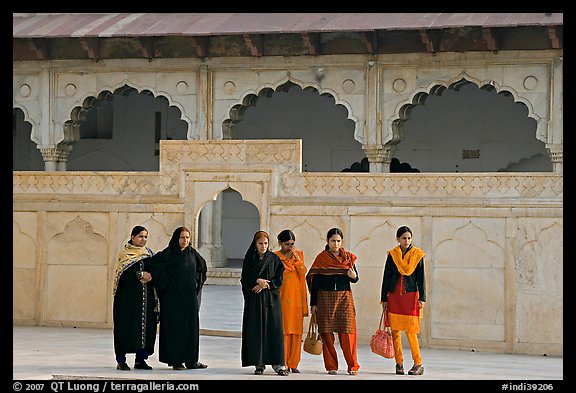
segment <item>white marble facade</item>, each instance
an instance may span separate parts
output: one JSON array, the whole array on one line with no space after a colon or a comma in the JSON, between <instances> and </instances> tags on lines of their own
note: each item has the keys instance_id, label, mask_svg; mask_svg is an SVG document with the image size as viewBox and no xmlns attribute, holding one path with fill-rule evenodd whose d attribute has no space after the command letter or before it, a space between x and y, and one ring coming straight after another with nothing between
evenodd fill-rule
<instances>
[{"instance_id":1,"label":"white marble facade","mask_svg":"<svg viewBox=\"0 0 576 393\"><path fill-rule=\"evenodd\" d=\"M426 251L427 299L421 336L422 346L533 354L563 355L563 283L562 64L561 51L534 51L509 53L468 53L428 55L341 56L309 58L213 59L208 64L197 60L106 60L99 63L68 61L14 63L13 73L14 107L21 108L32 127L32 138L43 152L47 172L13 172L13 324L111 328L112 276L116 253L136 221L155 234L148 243L154 250L164 248L174 228L183 224L192 229L197 243L200 210L230 186L259 210L261 227L273 234L287 227L296 232L308 266L324 245L326 230L337 225L344 230L344 246L357 254L361 281L354 287L360 342L367 343L378 322L380 313L379 295L386 250L395 246L395 229L404 224L414 229L414 242ZM545 143L554 166L554 173L385 173L398 135L394 126L410 105L417 105L422 96L458 83L462 79L509 94L528 108L528 116L537 121L537 139ZM87 98L127 85L165 97L182 111L182 117L189 125L188 141L161 141L159 172L65 172L66 148L78 136L64 125ZM362 143L370 162L371 173L303 173L301 166L302 148L300 140L225 140L232 109L263 89L276 87L288 81L331 95L348 109L349 118L355 122L355 139Z\"/></svg>"}]
</instances>

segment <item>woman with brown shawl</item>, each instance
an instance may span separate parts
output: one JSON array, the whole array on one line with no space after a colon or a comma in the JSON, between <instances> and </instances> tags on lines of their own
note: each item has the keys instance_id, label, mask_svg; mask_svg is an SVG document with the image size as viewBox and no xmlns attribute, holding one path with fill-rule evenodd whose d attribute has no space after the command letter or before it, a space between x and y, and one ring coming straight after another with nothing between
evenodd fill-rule
<instances>
[{"instance_id":1,"label":"woman with brown shawl","mask_svg":"<svg viewBox=\"0 0 576 393\"><path fill-rule=\"evenodd\" d=\"M207 368L206 364L199 362L199 335L200 331L199 316L200 301L202 289L207 277L207 268L206 261L190 244L190 231L185 227L178 227L174 231L167 248L159 252L150 259L149 269L153 276L161 307L160 320L159 349L159 361L167 364L177 370Z\"/></svg>"},{"instance_id":2,"label":"woman with brown shawl","mask_svg":"<svg viewBox=\"0 0 576 393\"><path fill-rule=\"evenodd\" d=\"M300 373L298 367L301 357L303 326L303 320L308 314L307 290L305 277L307 270L304 261L304 257L303 252L295 247L295 235L291 230L285 229L278 234L277 239L281 249L275 252L283 263L284 269L282 286L280 288L280 297L282 308L285 360L285 364L290 372L296 373Z\"/></svg>"},{"instance_id":3,"label":"woman with brown shawl","mask_svg":"<svg viewBox=\"0 0 576 393\"><path fill-rule=\"evenodd\" d=\"M244 301L241 356L242 367L255 366L255 375L263 375L266 365L272 365L274 371L283 376L288 375L284 362L284 348L282 318L282 310L279 289L282 284L284 267L279 257L268 248L269 242L269 235L264 231L257 231L254 236L251 244L244 257L240 279Z\"/></svg>"},{"instance_id":4,"label":"woman with brown shawl","mask_svg":"<svg viewBox=\"0 0 576 393\"><path fill-rule=\"evenodd\" d=\"M153 369L144 361L153 353L156 339L157 323L155 308L158 304L151 281L152 277L146 269L145 264L153 254L152 250L146 246L148 231L144 226L135 226L132 230L129 240L118 253L113 286L113 323L114 347L118 370L129 372L130 368L126 362L126 353L135 353L135 359L134 368L146 370Z\"/></svg>"},{"instance_id":5,"label":"woman with brown shawl","mask_svg":"<svg viewBox=\"0 0 576 393\"><path fill-rule=\"evenodd\" d=\"M307 281L311 296L310 302L312 315L316 314L319 330L323 344L323 356L325 368L330 375L336 375L338 368L338 360L335 348L333 332L337 332L341 348L347 363L347 370L350 375L357 375L360 367L357 360L357 343L356 316L354 302L350 284L358 282L359 278L355 264L357 257L352 253L345 250L342 246L343 232L338 228L331 228L327 234L327 243L324 250L317 255L307 275Z\"/></svg>"},{"instance_id":6,"label":"woman with brown shawl","mask_svg":"<svg viewBox=\"0 0 576 393\"><path fill-rule=\"evenodd\" d=\"M400 244L393 249L388 251L383 277L381 292L381 302L384 312L388 312L388 318L392 334L396 365L396 374L404 374L401 331L404 331L410 347L414 365L407 373L411 375L420 375L424 373L417 335L420 331L420 323L424 304L426 300L424 266L425 253L420 249L412 244L412 230L405 225L397 229L396 238Z\"/></svg>"}]
</instances>

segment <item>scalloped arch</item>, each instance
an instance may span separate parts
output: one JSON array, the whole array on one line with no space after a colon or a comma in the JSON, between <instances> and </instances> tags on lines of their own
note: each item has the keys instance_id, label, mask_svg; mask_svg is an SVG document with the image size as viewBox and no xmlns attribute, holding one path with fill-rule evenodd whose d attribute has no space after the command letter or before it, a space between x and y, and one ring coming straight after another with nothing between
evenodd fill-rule
<instances>
[{"instance_id":1,"label":"scalloped arch","mask_svg":"<svg viewBox=\"0 0 576 393\"><path fill-rule=\"evenodd\" d=\"M149 91L155 99L162 97L167 99L169 106L173 106L179 109L181 115L180 120L185 121L188 125L188 131L187 133L188 139L192 139L190 133L193 128L191 119L185 115L184 107L176 101L174 101L169 93L164 91L157 91L151 87L142 87L126 80L112 86L104 86L100 88L99 92L95 95L88 93L79 98L79 100L70 106L68 113L70 114L69 119L64 122L64 124L74 124L78 122L78 120L73 118L84 110L91 107L98 99L102 99L104 94L117 94L116 92L121 89L132 88L139 94L141 94L146 91ZM62 137L55 142L60 144L64 139L65 135L62 132ZM86 104L90 105L87 107L84 105ZM77 105L79 101L81 104Z\"/></svg>"},{"instance_id":2,"label":"scalloped arch","mask_svg":"<svg viewBox=\"0 0 576 393\"><path fill-rule=\"evenodd\" d=\"M510 86L501 86L493 80L480 80L469 75L464 72L455 77L447 80L438 80L431 82L428 86L416 89L405 101L398 104L394 112L395 114L392 124L393 136L388 142L398 143L402 137L402 133L398 126L400 123L409 119L411 111L415 106L424 104L426 98L430 95L435 95L439 96L447 89L453 89L457 91L464 85L468 83L474 83L479 89L487 91L494 91L498 94L511 95L515 103L521 103L525 105L528 111L527 116L535 120L537 125L535 138L545 143L547 142L545 135L541 131L543 124L541 117L535 113L532 103L526 98L520 96L516 90Z\"/></svg>"},{"instance_id":3,"label":"scalloped arch","mask_svg":"<svg viewBox=\"0 0 576 393\"><path fill-rule=\"evenodd\" d=\"M341 105L345 107L347 111L347 119L352 120L355 126L354 131L354 139L362 144L364 139L360 132L358 118L353 115L351 107L349 103L341 99L335 91L327 88L323 88L316 83L310 82L304 82L289 75L273 84L264 84L257 89L248 89L240 96L237 102L229 105L227 109L228 118L223 121L222 126L222 130L223 136L226 136L231 126L243 118L244 109L236 109L238 106L247 107L255 104L258 99L263 95L267 96L266 90L272 90L274 92L281 90L283 85L290 83L297 85L304 91L308 91L313 90L318 92L319 96L324 96L328 95L334 98L336 105ZM234 119L235 115L238 115L237 119Z\"/></svg>"},{"instance_id":4,"label":"scalloped arch","mask_svg":"<svg viewBox=\"0 0 576 393\"><path fill-rule=\"evenodd\" d=\"M39 146L40 142L35 136L34 132L37 126L35 123L33 119L31 119L25 106L18 104L13 101L13 109L17 109L21 110L24 116L24 121L29 123L31 126L30 139Z\"/></svg>"}]
</instances>

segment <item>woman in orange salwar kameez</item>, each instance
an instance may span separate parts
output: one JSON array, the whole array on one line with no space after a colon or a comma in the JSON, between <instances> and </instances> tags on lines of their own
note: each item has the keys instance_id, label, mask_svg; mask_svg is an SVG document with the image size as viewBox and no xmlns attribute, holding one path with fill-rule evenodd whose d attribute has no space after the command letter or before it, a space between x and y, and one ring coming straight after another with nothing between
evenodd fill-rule
<instances>
[{"instance_id":1,"label":"woman in orange salwar kameez","mask_svg":"<svg viewBox=\"0 0 576 393\"><path fill-rule=\"evenodd\" d=\"M334 344L335 342L334 331L338 334L341 349L347 364L347 372L351 375L357 375L360 367L357 357L357 342L356 315L351 285L358 282L359 278L355 263L357 258L355 254L345 250L342 246L343 234L339 228L332 228L328 231L325 249L317 255L307 275L307 282L310 293L311 314L316 313L319 331L323 344L322 354L325 368L330 375L336 375L338 371L338 359Z\"/></svg>"},{"instance_id":2,"label":"woman in orange salwar kameez","mask_svg":"<svg viewBox=\"0 0 576 393\"><path fill-rule=\"evenodd\" d=\"M417 335L420 331L420 323L424 304L426 300L425 287L424 262L425 253L420 249L412 245L412 230L406 226L402 226L397 230L396 237L399 245L388 252L384 270L381 294L381 302L384 312L388 312L388 318L392 334L395 353L396 374L404 374L401 331L405 332L411 351L414 364L408 372L409 375L421 375L424 371Z\"/></svg>"},{"instance_id":3,"label":"woman in orange salwar kameez","mask_svg":"<svg viewBox=\"0 0 576 393\"><path fill-rule=\"evenodd\" d=\"M278 255L284 266L283 283L280 289L280 297L282 308L282 312L284 343L285 365L289 371L296 373L300 373L298 366L301 359L301 355L303 328L303 318L308 315L307 289L305 276L307 271L304 261L304 256L302 251L295 248L295 235L291 230L285 229L278 234L277 238L281 249L274 252Z\"/></svg>"}]
</instances>

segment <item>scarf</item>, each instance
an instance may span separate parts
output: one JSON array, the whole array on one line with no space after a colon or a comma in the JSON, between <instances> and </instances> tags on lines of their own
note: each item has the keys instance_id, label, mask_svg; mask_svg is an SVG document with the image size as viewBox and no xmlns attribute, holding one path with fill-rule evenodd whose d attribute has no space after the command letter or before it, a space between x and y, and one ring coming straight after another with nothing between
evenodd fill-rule
<instances>
[{"instance_id":1,"label":"scarf","mask_svg":"<svg viewBox=\"0 0 576 393\"><path fill-rule=\"evenodd\" d=\"M340 248L339 255L342 261L341 261L328 250L323 250L315 259L306 277L309 288L311 288L312 282L312 274L337 275L347 275L348 270L354 267L357 256L350 252L344 250L344 248Z\"/></svg>"},{"instance_id":2,"label":"scarf","mask_svg":"<svg viewBox=\"0 0 576 393\"><path fill-rule=\"evenodd\" d=\"M138 262L144 258L152 256L153 252L149 248L136 246L132 244L128 243L124 245L123 249L119 251L115 270L113 290L114 296L116 293L120 276L124 271L134 264Z\"/></svg>"},{"instance_id":3,"label":"scarf","mask_svg":"<svg viewBox=\"0 0 576 393\"><path fill-rule=\"evenodd\" d=\"M391 256L398 270L401 275L408 276L412 274L416 268L421 259L425 257L425 253L420 249L416 247L411 245L403 256L401 247L398 245L393 249L388 252Z\"/></svg>"}]
</instances>

